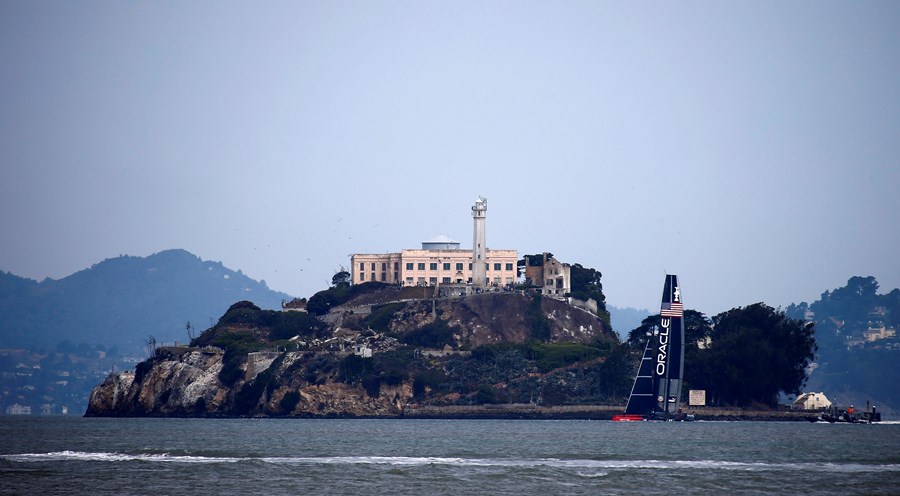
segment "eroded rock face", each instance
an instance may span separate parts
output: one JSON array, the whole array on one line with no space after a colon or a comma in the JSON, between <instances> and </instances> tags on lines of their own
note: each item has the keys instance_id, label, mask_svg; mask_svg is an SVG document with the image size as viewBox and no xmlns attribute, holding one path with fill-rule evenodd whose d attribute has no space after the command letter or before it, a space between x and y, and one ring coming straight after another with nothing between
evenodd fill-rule
<instances>
[{"instance_id":1,"label":"eroded rock face","mask_svg":"<svg viewBox=\"0 0 900 496\"><path fill-rule=\"evenodd\" d=\"M111 373L101 384L93 389L89 401L87 413L88 416L100 415L119 412L125 405L127 394L134 381L134 373L129 371L127 372Z\"/></svg>"},{"instance_id":2,"label":"eroded rock face","mask_svg":"<svg viewBox=\"0 0 900 496\"><path fill-rule=\"evenodd\" d=\"M571 306L565 302L549 298L541 298L539 311L529 308L534 303L531 298L521 294L511 293L483 293L460 299L445 299L434 302L425 300L407 304L391 321L390 327L393 332L403 334L431 323L436 319L443 319L453 330L457 345L470 347L505 342L521 343L532 339L531 320L539 316L548 320L550 332L550 342L569 342L588 343L612 334L607 326L594 315L585 310Z\"/></svg>"},{"instance_id":3,"label":"eroded rock face","mask_svg":"<svg viewBox=\"0 0 900 496\"><path fill-rule=\"evenodd\" d=\"M340 417L397 416L412 396L412 384L404 383L394 386L382 385L374 398L360 386L329 381L327 375L311 373L308 367L316 365L316 353L292 352L252 357L243 363L244 377L232 386L223 385L218 377L223 365L223 352L211 349L166 348L161 350L154 359L140 364L135 372L112 373L92 391L86 416L317 416ZM327 363L343 357L330 353L321 353ZM285 395L296 394L296 402L285 402ZM316 384L308 382L312 378Z\"/></svg>"},{"instance_id":4,"label":"eroded rock face","mask_svg":"<svg viewBox=\"0 0 900 496\"><path fill-rule=\"evenodd\" d=\"M194 415L217 414L223 404L228 392L217 378L222 366L222 352L218 350L206 350L182 348L162 349L153 360L141 363L134 372L111 373L103 383L92 391L86 415L91 416L120 415Z\"/></svg>"},{"instance_id":5,"label":"eroded rock face","mask_svg":"<svg viewBox=\"0 0 900 496\"><path fill-rule=\"evenodd\" d=\"M369 397L360 388L338 383L327 384L304 387L299 390L300 400L292 411L287 414L294 416L335 416L372 417L397 416L401 414L404 406L412 396L412 390L410 385L406 383L393 387L382 387L378 397ZM272 400L278 400L279 396L275 393Z\"/></svg>"}]
</instances>

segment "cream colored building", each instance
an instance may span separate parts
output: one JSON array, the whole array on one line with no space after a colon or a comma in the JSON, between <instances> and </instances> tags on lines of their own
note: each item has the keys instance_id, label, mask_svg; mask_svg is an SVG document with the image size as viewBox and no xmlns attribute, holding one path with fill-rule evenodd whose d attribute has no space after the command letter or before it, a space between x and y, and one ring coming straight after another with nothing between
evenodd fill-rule
<instances>
[{"instance_id":1,"label":"cream colored building","mask_svg":"<svg viewBox=\"0 0 900 496\"><path fill-rule=\"evenodd\" d=\"M793 403L793 407L797 409L808 410L814 410L823 409L831 407L832 403L822 392L808 392L800 395Z\"/></svg>"},{"instance_id":2,"label":"cream colored building","mask_svg":"<svg viewBox=\"0 0 900 496\"><path fill-rule=\"evenodd\" d=\"M351 273L353 285L375 281L406 286L433 286L439 284L473 284L472 275L473 253L472 249L459 249L459 242L442 236L422 243L422 249L406 249L397 253L375 254L355 254L351 256ZM502 286L515 284L517 276L517 250L497 250L487 249L485 256L485 286Z\"/></svg>"}]
</instances>

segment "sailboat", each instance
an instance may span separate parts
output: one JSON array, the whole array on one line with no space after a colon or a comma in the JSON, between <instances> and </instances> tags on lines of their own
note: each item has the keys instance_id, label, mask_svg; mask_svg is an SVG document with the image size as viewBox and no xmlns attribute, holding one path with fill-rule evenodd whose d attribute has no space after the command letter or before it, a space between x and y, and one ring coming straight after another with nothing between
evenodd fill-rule
<instances>
[{"instance_id":1,"label":"sailboat","mask_svg":"<svg viewBox=\"0 0 900 496\"><path fill-rule=\"evenodd\" d=\"M614 416L613 421L673 420L683 418L680 409L680 402L684 363L684 336L683 305L677 275L666 275L660 311L660 324L649 338L643 354L637 375L624 414Z\"/></svg>"}]
</instances>

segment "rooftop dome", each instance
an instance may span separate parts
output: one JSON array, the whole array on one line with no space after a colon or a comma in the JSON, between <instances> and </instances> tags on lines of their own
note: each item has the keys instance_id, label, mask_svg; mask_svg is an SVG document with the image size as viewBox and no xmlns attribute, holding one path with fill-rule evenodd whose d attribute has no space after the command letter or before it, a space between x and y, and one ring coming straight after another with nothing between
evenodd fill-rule
<instances>
[{"instance_id":1,"label":"rooftop dome","mask_svg":"<svg viewBox=\"0 0 900 496\"><path fill-rule=\"evenodd\" d=\"M422 250L459 250L460 242L452 239L445 235L438 235L430 239L422 242Z\"/></svg>"}]
</instances>

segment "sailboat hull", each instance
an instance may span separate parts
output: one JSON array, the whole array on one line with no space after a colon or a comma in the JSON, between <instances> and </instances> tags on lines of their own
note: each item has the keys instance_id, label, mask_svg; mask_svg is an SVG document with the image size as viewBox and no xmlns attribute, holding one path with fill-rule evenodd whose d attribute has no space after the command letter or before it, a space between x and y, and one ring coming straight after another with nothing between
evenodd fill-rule
<instances>
[{"instance_id":1,"label":"sailboat hull","mask_svg":"<svg viewBox=\"0 0 900 496\"><path fill-rule=\"evenodd\" d=\"M621 414L613 416L612 420L618 422L632 422L643 421L647 420L643 415Z\"/></svg>"}]
</instances>

